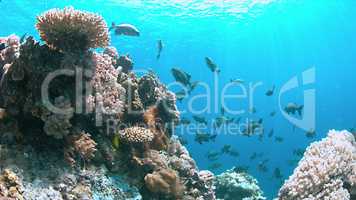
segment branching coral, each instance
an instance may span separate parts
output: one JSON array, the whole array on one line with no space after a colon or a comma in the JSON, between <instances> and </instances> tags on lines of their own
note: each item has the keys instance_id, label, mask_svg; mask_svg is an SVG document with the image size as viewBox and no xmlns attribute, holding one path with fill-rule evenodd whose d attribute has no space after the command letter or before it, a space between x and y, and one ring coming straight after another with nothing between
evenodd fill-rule
<instances>
[{"instance_id":1,"label":"branching coral","mask_svg":"<svg viewBox=\"0 0 356 200\"><path fill-rule=\"evenodd\" d=\"M114 67L112 63L111 57L105 54L101 55L95 53L93 56L93 60L95 67L94 75L91 81L91 85L93 89L93 94L89 95L86 100L87 104L88 111L91 112L95 111L97 116L105 117L109 117L111 116L118 120L120 119L124 111L125 107L125 98L126 90L117 82L118 72Z\"/></svg>"},{"instance_id":2,"label":"branching coral","mask_svg":"<svg viewBox=\"0 0 356 200\"><path fill-rule=\"evenodd\" d=\"M40 34L40 36L48 45L60 50L72 52L83 51L91 48L104 47L109 44L109 37L108 28L102 17L93 13L76 10L70 6L62 10L58 9L52 9L37 17L37 22L36 27Z\"/></svg>"},{"instance_id":3,"label":"branching coral","mask_svg":"<svg viewBox=\"0 0 356 200\"><path fill-rule=\"evenodd\" d=\"M315 142L308 147L303 158L299 163L298 167L294 171L293 175L285 182L279 192L279 199L282 200L320 199L343 200L350 199L350 196L345 188L346 184L350 185L354 188L356 184L355 179L356 147L355 139L350 132L344 131L340 132L333 130L328 133L328 137L319 142Z\"/></svg>"}]
</instances>

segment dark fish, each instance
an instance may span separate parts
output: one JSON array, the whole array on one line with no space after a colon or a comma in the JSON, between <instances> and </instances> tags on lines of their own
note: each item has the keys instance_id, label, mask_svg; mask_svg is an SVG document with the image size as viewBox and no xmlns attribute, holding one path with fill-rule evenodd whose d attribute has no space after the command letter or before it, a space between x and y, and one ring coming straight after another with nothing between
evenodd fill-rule
<instances>
[{"instance_id":1,"label":"dark fish","mask_svg":"<svg viewBox=\"0 0 356 200\"><path fill-rule=\"evenodd\" d=\"M253 121L251 119L251 121L249 120L247 124L247 127L242 131L243 135L250 137L251 136L256 134L258 130L262 135L263 131L263 127L262 122L263 124L263 120L262 118L257 121Z\"/></svg>"},{"instance_id":2,"label":"dark fish","mask_svg":"<svg viewBox=\"0 0 356 200\"><path fill-rule=\"evenodd\" d=\"M237 166L233 168L233 172L234 171L238 173L243 173L241 172L247 173L249 169L249 166Z\"/></svg>"},{"instance_id":3,"label":"dark fish","mask_svg":"<svg viewBox=\"0 0 356 200\"><path fill-rule=\"evenodd\" d=\"M181 125L189 125L191 122L189 119L185 118L181 118L179 122Z\"/></svg>"},{"instance_id":4,"label":"dark fish","mask_svg":"<svg viewBox=\"0 0 356 200\"><path fill-rule=\"evenodd\" d=\"M300 106L295 103L288 103L286 107L284 109L285 112L290 115L290 114L294 114L293 115L297 113L298 113L299 117L300 115L301 117L302 113L304 107L305 106L301 105Z\"/></svg>"},{"instance_id":5,"label":"dark fish","mask_svg":"<svg viewBox=\"0 0 356 200\"><path fill-rule=\"evenodd\" d=\"M244 80L240 79L230 79L230 83L241 84L245 83L244 82Z\"/></svg>"},{"instance_id":6,"label":"dark fish","mask_svg":"<svg viewBox=\"0 0 356 200\"><path fill-rule=\"evenodd\" d=\"M275 141L280 143L284 141L284 138L277 136L275 137Z\"/></svg>"},{"instance_id":7,"label":"dark fish","mask_svg":"<svg viewBox=\"0 0 356 200\"><path fill-rule=\"evenodd\" d=\"M163 44L162 40L158 40L157 45L158 52L156 57L157 59L157 61L160 57L161 53L163 49Z\"/></svg>"},{"instance_id":8,"label":"dark fish","mask_svg":"<svg viewBox=\"0 0 356 200\"><path fill-rule=\"evenodd\" d=\"M138 29L134 26L130 24L125 24L115 25L115 23L113 22L111 27L110 27L109 31L114 30L115 30L115 34L118 35L135 36L140 36L140 33Z\"/></svg>"},{"instance_id":9,"label":"dark fish","mask_svg":"<svg viewBox=\"0 0 356 200\"><path fill-rule=\"evenodd\" d=\"M257 112L256 108L255 107L251 107L250 109L249 107L249 112L253 114Z\"/></svg>"},{"instance_id":10,"label":"dark fish","mask_svg":"<svg viewBox=\"0 0 356 200\"><path fill-rule=\"evenodd\" d=\"M182 91L179 91L175 93L176 97L177 100L181 102L184 98L186 98L187 95L185 90L180 90Z\"/></svg>"},{"instance_id":11,"label":"dark fish","mask_svg":"<svg viewBox=\"0 0 356 200\"><path fill-rule=\"evenodd\" d=\"M214 122L214 126L217 127L221 127L222 125L232 123L234 120L234 118L230 118L223 116L219 116L221 117L217 117Z\"/></svg>"},{"instance_id":12,"label":"dark fish","mask_svg":"<svg viewBox=\"0 0 356 200\"><path fill-rule=\"evenodd\" d=\"M217 135L213 135L211 134L205 133L198 131L197 131L195 135L195 141L200 144L202 144L206 142L215 141Z\"/></svg>"},{"instance_id":13,"label":"dark fish","mask_svg":"<svg viewBox=\"0 0 356 200\"><path fill-rule=\"evenodd\" d=\"M283 176L281 170L279 168L275 168L274 172L273 173L273 177L277 179L283 179Z\"/></svg>"},{"instance_id":14,"label":"dark fish","mask_svg":"<svg viewBox=\"0 0 356 200\"><path fill-rule=\"evenodd\" d=\"M271 89L267 90L266 94L265 92L266 96L272 96L274 93L275 87L274 85Z\"/></svg>"},{"instance_id":15,"label":"dark fish","mask_svg":"<svg viewBox=\"0 0 356 200\"><path fill-rule=\"evenodd\" d=\"M221 150L221 153L225 154L229 154L231 152L232 148L232 146L230 145L224 145Z\"/></svg>"},{"instance_id":16,"label":"dark fish","mask_svg":"<svg viewBox=\"0 0 356 200\"><path fill-rule=\"evenodd\" d=\"M271 138L272 137L274 133L274 129L271 129L269 133L268 134L268 138Z\"/></svg>"},{"instance_id":17,"label":"dark fish","mask_svg":"<svg viewBox=\"0 0 356 200\"><path fill-rule=\"evenodd\" d=\"M300 148L296 149L293 150L293 155L300 157L304 157L303 156L305 152L305 150Z\"/></svg>"},{"instance_id":18,"label":"dark fish","mask_svg":"<svg viewBox=\"0 0 356 200\"><path fill-rule=\"evenodd\" d=\"M192 82L191 82L190 86L190 90L187 92L191 93L196 87L200 82L201 81L194 81Z\"/></svg>"},{"instance_id":19,"label":"dark fish","mask_svg":"<svg viewBox=\"0 0 356 200\"><path fill-rule=\"evenodd\" d=\"M191 85L190 81L191 79L191 75L187 73L180 69L176 68L172 68L171 71L172 74L176 81L182 84L187 87L190 87Z\"/></svg>"},{"instance_id":20,"label":"dark fish","mask_svg":"<svg viewBox=\"0 0 356 200\"><path fill-rule=\"evenodd\" d=\"M205 118L206 117L194 115L193 118L197 123L199 123L207 125L207 122Z\"/></svg>"},{"instance_id":21,"label":"dark fish","mask_svg":"<svg viewBox=\"0 0 356 200\"><path fill-rule=\"evenodd\" d=\"M316 134L316 131L313 129L311 129L306 132L306 137L309 138L314 138Z\"/></svg>"},{"instance_id":22,"label":"dark fish","mask_svg":"<svg viewBox=\"0 0 356 200\"><path fill-rule=\"evenodd\" d=\"M270 114L271 117L274 117L276 114L275 110L274 112L273 110Z\"/></svg>"},{"instance_id":23,"label":"dark fish","mask_svg":"<svg viewBox=\"0 0 356 200\"><path fill-rule=\"evenodd\" d=\"M224 116L226 111L224 106L222 106L220 110L222 116L223 115Z\"/></svg>"},{"instance_id":24,"label":"dark fish","mask_svg":"<svg viewBox=\"0 0 356 200\"><path fill-rule=\"evenodd\" d=\"M264 160L258 163L257 167L258 171L263 172L263 173L268 172L267 162L268 164L269 160L267 159L265 160Z\"/></svg>"},{"instance_id":25,"label":"dark fish","mask_svg":"<svg viewBox=\"0 0 356 200\"><path fill-rule=\"evenodd\" d=\"M251 160L255 160L258 156L256 152L254 152L250 157L249 159Z\"/></svg>"},{"instance_id":26,"label":"dark fish","mask_svg":"<svg viewBox=\"0 0 356 200\"><path fill-rule=\"evenodd\" d=\"M20 39L20 44L24 43L27 37L27 33L26 33L22 35Z\"/></svg>"},{"instance_id":27,"label":"dark fish","mask_svg":"<svg viewBox=\"0 0 356 200\"><path fill-rule=\"evenodd\" d=\"M208 67L212 72L216 72L219 73L220 71L220 70L214 62L210 57L205 57L205 60Z\"/></svg>"},{"instance_id":28,"label":"dark fish","mask_svg":"<svg viewBox=\"0 0 356 200\"><path fill-rule=\"evenodd\" d=\"M6 47L6 43L1 43L0 46L0 51L4 50Z\"/></svg>"},{"instance_id":29,"label":"dark fish","mask_svg":"<svg viewBox=\"0 0 356 200\"><path fill-rule=\"evenodd\" d=\"M218 160L220 155L221 155L220 152L216 151L210 151L207 153L207 157L209 161L214 161Z\"/></svg>"}]
</instances>

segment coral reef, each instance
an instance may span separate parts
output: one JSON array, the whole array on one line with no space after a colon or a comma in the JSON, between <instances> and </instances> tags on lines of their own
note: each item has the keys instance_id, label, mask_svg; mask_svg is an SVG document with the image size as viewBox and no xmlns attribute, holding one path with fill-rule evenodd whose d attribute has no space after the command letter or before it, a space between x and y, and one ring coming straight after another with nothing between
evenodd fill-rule
<instances>
[{"instance_id":1,"label":"coral reef","mask_svg":"<svg viewBox=\"0 0 356 200\"><path fill-rule=\"evenodd\" d=\"M184 146L172 135L172 131L179 120L180 114L177 108L175 95L151 72L140 77L131 72L134 63L128 55L119 55L115 47L109 47L109 34L106 24L99 15L69 8L55 9L46 12L37 18L36 28L45 44L40 43L30 36L21 45L17 36L13 35L6 38L7 44L6 48L0 51L1 80L0 87L0 169L9 169L0 180L0 196L35 200L50 199L54 200L103 199L150 199L171 200L175 199L214 200L215 196L213 184L214 175L208 171L200 171ZM105 47L102 53L92 48Z\"/></svg>"},{"instance_id":2,"label":"coral reef","mask_svg":"<svg viewBox=\"0 0 356 200\"><path fill-rule=\"evenodd\" d=\"M37 22L36 27L40 34L41 39L45 41L50 46L60 50L72 52L86 50L90 48L104 47L109 44L109 40L108 27L102 17L96 14L77 10L71 7L68 7L61 10L59 9L53 9L48 11L40 16L37 17Z\"/></svg>"},{"instance_id":3,"label":"coral reef","mask_svg":"<svg viewBox=\"0 0 356 200\"><path fill-rule=\"evenodd\" d=\"M259 187L257 180L248 174L244 172L239 172L235 169L231 169L221 174L216 176L214 181L214 185L216 188L216 195L218 199L231 200L262 200L267 199L263 195L263 193Z\"/></svg>"},{"instance_id":4,"label":"coral reef","mask_svg":"<svg viewBox=\"0 0 356 200\"><path fill-rule=\"evenodd\" d=\"M308 147L303 158L299 163L293 174L284 184L280 190L278 197L280 200L303 199L307 200L312 199L325 199L346 200L350 199L350 193L352 194L356 186L355 171L356 173L356 144L354 136L350 133L346 131L339 131L331 130L326 138L318 142L315 142Z\"/></svg>"},{"instance_id":5,"label":"coral reef","mask_svg":"<svg viewBox=\"0 0 356 200\"><path fill-rule=\"evenodd\" d=\"M23 192L22 184L18 177L14 172L9 169L4 169L0 178L0 197L6 197L13 198L19 200L25 199L24 198L22 194Z\"/></svg>"}]
</instances>

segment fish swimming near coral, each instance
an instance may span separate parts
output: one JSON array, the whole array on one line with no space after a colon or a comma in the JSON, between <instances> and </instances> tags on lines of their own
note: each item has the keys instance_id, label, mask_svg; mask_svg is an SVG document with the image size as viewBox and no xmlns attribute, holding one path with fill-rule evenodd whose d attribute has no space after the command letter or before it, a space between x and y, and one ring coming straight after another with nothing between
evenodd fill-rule
<instances>
[{"instance_id":1,"label":"fish swimming near coral","mask_svg":"<svg viewBox=\"0 0 356 200\"><path fill-rule=\"evenodd\" d=\"M5 49L6 47L6 43L0 43L0 51Z\"/></svg>"},{"instance_id":2,"label":"fish swimming near coral","mask_svg":"<svg viewBox=\"0 0 356 200\"><path fill-rule=\"evenodd\" d=\"M197 131L195 135L195 139L194 139L197 143L202 144L206 142L215 141L215 140L217 136L216 134L212 135L213 134L204 133L200 131Z\"/></svg>"},{"instance_id":3,"label":"fish swimming near coral","mask_svg":"<svg viewBox=\"0 0 356 200\"><path fill-rule=\"evenodd\" d=\"M208 67L212 72L215 72L220 73L220 70L214 62L210 57L205 57L205 60Z\"/></svg>"},{"instance_id":4,"label":"fish swimming near coral","mask_svg":"<svg viewBox=\"0 0 356 200\"><path fill-rule=\"evenodd\" d=\"M277 179L281 179L279 180L283 179L284 175L283 177L281 170L277 167L277 169L276 167L273 173L273 177Z\"/></svg>"},{"instance_id":5,"label":"fish swimming near coral","mask_svg":"<svg viewBox=\"0 0 356 200\"><path fill-rule=\"evenodd\" d=\"M160 59L161 53L163 49L164 45L163 47L163 43L162 40L158 40L157 45L158 52L156 58L157 60Z\"/></svg>"},{"instance_id":6,"label":"fish swimming near coral","mask_svg":"<svg viewBox=\"0 0 356 200\"><path fill-rule=\"evenodd\" d=\"M175 93L176 97L177 100L181 102L184 98L185 99L187 95L185 90L180 90L182 91L179 91Z\"/></svg>"},{"instance_id":7,"label":"fish swimming near coral","mask_svg":"<svg viewBox=\"0 0 356 200\"><path fill-rule=\"evenodd\" d=\"M281 143L285 140L284 139L283 137L276 136L275 139L276 142Z\"/></svg>"},{"instance_id":8,"label":"fish swimming near coral","mask_svg":"<svg viewBox=\"0 0 356 200\"><path fill-rule=\"evenodd\" d=\"M300 148L295 149L293 151L293 155L297 156L298 157L303 157L303 156L305 152L305 150Z\"/></svg>"},{"instance_id":9,"label":"fish swimming near coral","mask_svg":"<svg viewBox=\"0 0 356 200\"><path fill-rule=\"evenodd\" d=\"M188 125L192 122L188 119L186 118L181 118L179 122L179 124L184 125Z\"/></svg>"},{"instance_id":10,"label":"fish swimming near coral","mask_svg":"<svg viewBox=\"0 0 356 200\"><path fill-rule=\"evenodd\" d=\"M267 163L270 161L267 159L265 160L264 160L258 163L257 168L257 170L263 173L269 172L268 171Z\"/></svg>"},{"instance_id":11,"label":"fish swimming near coral","mask_svg":"<svg viewBox=\"0 0 356 200\"><path fill-rule=\"evenodd\" d=\"M208 123L206 119L204 118L206 117L195 115L194 114L193 119L198 123L207 125Z\"/></svg>"},{"instance_id":12,"label":"fish swimming near coral","mask_svg":"<svg viewBox=\"0 0 356 200\"><path fill-rule=\"evenodd\" d=\"M110 26L109 31L114 30L116 35L120 35L133 36L140 36L140 33L138 29L134 26L130 24L124 24L116 25L113 21L111 28Z\"/></svg>"},{"instance_id":13,"label":"fish swimming near coral","mask_svg":"<svg viewBox=\"0 0 356 200\"><path fill-rule=\"evenodd\" d=\"M191 75L178 68L173 68L172 67L171 72L176 81L182 84L187 87L190 87L191 85Z\"/></svg>"},{"instance_id":14,"label":"fish swimming near coral","mask_svg":"<svg viewBox=\"0 0 356 200\"><path fill-rule=\"evenodd\" d=\"M275 86L274 85L271 89L267 90L268 91L264 94L267 96L272 96L273 95L275 90Z\"/></svg>"},{"instance_id":15,"label":"fish swimming near coral","mask_svg":"<svg viewBox=\"0 0 356 200\"><path fill-rule=\"evenodd\" d=\"M230 145L224 145L221 150L221 153L224 154L229 154L232 149L232 146Z\"/></svg>"},{"instance_id":16,"label":"fish swimming near coral","mask_svg":"<svg viewBox=\"0 0 356 200\"><path fill-rule=\"evenodd\" d=\"M220 152L216 151L208 151L207 155L207 159L210 161L214 161L218 160L220 155L221 155Z\"/></svg>"},{"instance_id":17,"label":"fish swimming near coral","mask_svg":"<svg viewBox=\"0 0 356 200\"><path fill-rule=\"evenodd\" d=\"M311 129L306 132L306 137L309 138L314 138L316 134L316 131L313 129Z\"/></svg>"},{"instance_id":18,"label":"fish swimming near coral","mask_svg":"<svg viewBox=\"0 0 356 200\"><path fill-rule=\"evenodd\" d=\"M20 39L20 44L24 43L27 37L27 33L26 33L22 35Z\"/></svg>"},{"instance_id":19,"label":"fish swimming near coral","mask_svg":"<svg viewBox=\"0 0 356 200\"><path fill-rule=\"evenodd\" d=\"M268 138L271 138L272 137L274 133L274 129L272 128L268 134Z\"/></svg>"},{"instance_id":20,"label":"fish swimming near coral","mask_svg":"<svg viewBox=\"0 0 356 200\"><path fill-rule=\"evenodd\" d=\"M244 80L240 79L236 79L238 78L234 79L230 79L230 83L239 84L243 84L244 82Z\"/></svg>"},{"instance_id":21,"label":"fish swimming near coral","mask_svg":"<svg viewBox=\"0 0 356 200\"><path fill-rule=\"evenodd\" d=\"M120 136L117 134L116 133L112 140L112 144L115 149L119 149L120 145Z\"/></svg>"},{"instance_id":22,"label":"fish swimming near coral","mask_svg":"<svg viewBox=\"0 0 356 200\"><path fill-rule=\"evenodd\" d=\"M286 107L284 109L285 112L290 115L290 114L294 114L293 115L297 113L298 113L299 117L300 115L301 117L302 113L304 107L305 106L301 105L300 106L295 103L288 103Z\"/></svg>"}]
</instances>

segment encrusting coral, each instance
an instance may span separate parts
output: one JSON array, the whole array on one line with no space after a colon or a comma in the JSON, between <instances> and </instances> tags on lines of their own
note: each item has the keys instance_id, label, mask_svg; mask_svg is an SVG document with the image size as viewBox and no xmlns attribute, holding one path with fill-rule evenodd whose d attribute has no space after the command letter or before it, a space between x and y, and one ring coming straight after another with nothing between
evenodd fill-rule
<instances>
[{"instance_id":1,"label":"encrusting coral","mask_svg":"<svg viewBox=\"0 0 356 200\"><path fill-rule=\"evenodd\" d=\"M101 16L93 13L76 10L70 6L63 9L53 9L48 11L40 16L37 17L37 22L36 27L39 31L41 39L45 41L50 46L60 50L72 52L88 50L89 48L106 47L109 43L109 39L108 28L105 22Z\"/></svg>"},{"instance_id":2,"label":"encrusting coral","mask_svg":"<svg viewBox=\"0 0 356 200\"><path fill-rule=\"evenodd\" d=\"M356 144L354 136L350 133L346 131L339 131L331 130L326 138L319 142L315 142L308 147L303 158L299 163L293 174L283 185L279 192L278 198L281 200L306 200L319 199L342 200L346 200L350 199L350 194L356 186L355 172L356 154Z\"/></svg>"},{"instance_id":3,"label":"encrusting coral","mask_svg":"<svg viewBox=\"0 0 356 200\"><path fill-rule=\"evenodd\" d=\"M160 170L155 172L151 174L147 174L145 177L145 181L146 185L149 190L150 191L154 193L159 193L172 196L176 199L178 199L182 197L184 189L182 184L179 179L179 177L174 170L166 169L162 169Z\"/></svg>"}]
</instances>

